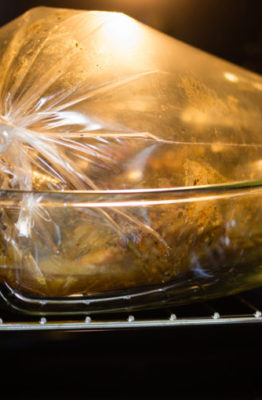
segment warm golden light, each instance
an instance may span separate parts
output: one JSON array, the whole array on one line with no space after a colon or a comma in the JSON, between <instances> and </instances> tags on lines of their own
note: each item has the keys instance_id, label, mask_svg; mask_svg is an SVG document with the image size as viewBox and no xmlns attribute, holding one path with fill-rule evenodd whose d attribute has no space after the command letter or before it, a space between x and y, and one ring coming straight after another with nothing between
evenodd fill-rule
<instances>
[{"instance_id":1,"label":"warm golden light","mask_svg":"<svg viewBox=\"0 0 262 400\"><path fill-rule=\"evenodd\" d=\"M214 143L216 144L212 144L211 147L211 148L214 153L218 153L224 151L225 151L225 147L224 143Z\"/></svg>"},{"instance_id":2,"label":"warm golden light","mask_svg":"<svg viewBox=\"0 0 262 400\"><path fill-rule=\"evenodd\" d=\"M103 28L105 33L106 37L114 47L117 50L122 51L127 49L133 48L137 46L141 37L141 29L137 22L131 18L123 14L119 13L120 14L116 13L112 15L111 14L110 18Z\"/></svg>"},{"instance_id":3,"label":"warm golden light","mask_svg":"<svg viewBox=\"0 0 262 400\"><path fill-rule=\"evenodd\" d=\"M253 87L258 90L262 91L262 83L256 82L254 84L253 82Z\"/></svg>"},{"instance_id":4,"label":"warm golden light","mask_svg":"<svg viewBox=\"0 0 262 400\"><path fill-rule=\"evenodd\" d=\"M181 116L182 121L187 123L202 124L206 124L207 122L208 116L204 113L198 110L191 107L185 109Z\"/></svg>"},{"instance_id":5,"label":"warm golden light","mask_svg":"<svg viewBox=\"0 0 262 400\"><path fill-rule=\"evenodd\" d=\"M261 172L262 168L262 159L259 160L253 163L253 168L256 170L260 170Z\"/></svg>"},{"instance_id":6,"label":"warm golden light","mask_svg":"<svg viewBox=\"0 0 262 400\"><path fill-rule=\"evenodd\" d=\"M134 169L130 171L129 171L128 175L128 179L132 181L138 181L142 179L143 177L143 172L139 169Z\"/></svg>"},{"instance_id":7,"label":"warm golden light","mask_svg":"<svg viewBox=\"0 0 262 400\"><path fill-rule=\"evenodd\" d=\"M239 81L239 78L234 74L229 72L225 72L224 75L225 78L231 82L233 82L234 83Z\"/></svg>"}]
</instances>

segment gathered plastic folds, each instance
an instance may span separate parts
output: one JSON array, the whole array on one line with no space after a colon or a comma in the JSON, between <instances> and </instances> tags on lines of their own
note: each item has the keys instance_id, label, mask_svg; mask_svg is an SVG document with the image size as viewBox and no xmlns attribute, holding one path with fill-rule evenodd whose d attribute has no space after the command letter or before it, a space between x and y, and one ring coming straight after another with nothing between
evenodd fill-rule
<instances>
[{"instance_id":1,"label":"gathered plastic folds","mask_svg":"<svg viewBox=\"0 0 262 400\"><path fill-rule=\"evenodd\" d=\"M119 13L81 11L40 7L29 11L0 29L0 293L6 303L20 310L31 312L92 312L134 309L184 303L227 295L260 286L262 277L262 77L187 45Z\"/></svg>"}]
</instances>

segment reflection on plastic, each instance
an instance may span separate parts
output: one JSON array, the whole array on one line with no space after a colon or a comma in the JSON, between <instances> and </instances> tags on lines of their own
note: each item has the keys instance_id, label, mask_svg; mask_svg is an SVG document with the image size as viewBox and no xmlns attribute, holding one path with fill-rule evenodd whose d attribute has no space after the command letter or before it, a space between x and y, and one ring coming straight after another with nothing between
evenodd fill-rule
<instances>
[{"instance_id":1,"label":"reflection on plastic","mask_svg":"<svg viewBox=\"0 0 262 400\"><path fill-rule=\"evenodd\" d=\"M226 79L232 82L238 82L238 77L236 75L229 72L225 72L224 75Z\"/></svg>"},{"instance_id":2,"label":"reflection on plastic","mask_svg":"<svg viewBox=\"0 0 262 400\"><path fill-rule=\"evenodd\" d=\"M111 46L118 52L126 56L128 51L136 49L140 42L141 36L143 36L143 31L139 25L135 21L123 14L115 14L111 15L107 22L102 29L104 35L107 39Z\"/></svg>"}]
</instances>

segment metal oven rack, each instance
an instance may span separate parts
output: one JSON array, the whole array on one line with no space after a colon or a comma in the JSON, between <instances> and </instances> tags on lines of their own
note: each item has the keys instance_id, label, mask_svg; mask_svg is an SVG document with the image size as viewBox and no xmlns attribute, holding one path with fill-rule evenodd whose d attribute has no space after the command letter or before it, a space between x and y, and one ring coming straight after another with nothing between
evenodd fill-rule
<instances>
[{"instance_id":1,"label":"metal oven rack","mask_svg":"<svg viewBox=\"0 0 262 400\"><path fill-rule=\"evenodd\" d=\"M238 295L231 296L211 301L207 303L201 303L164 309L153 311L135 312L131 314L116 314L92 316L83 317L83 319L77 318L46 316L37 317L18 315L2 310L0 321L0 331L48 331L52 330L61 331L86 331L132 329L159 328L190 326L229 324L247 324L262 323L262 288Z\"/></svg>"}]
</instances>

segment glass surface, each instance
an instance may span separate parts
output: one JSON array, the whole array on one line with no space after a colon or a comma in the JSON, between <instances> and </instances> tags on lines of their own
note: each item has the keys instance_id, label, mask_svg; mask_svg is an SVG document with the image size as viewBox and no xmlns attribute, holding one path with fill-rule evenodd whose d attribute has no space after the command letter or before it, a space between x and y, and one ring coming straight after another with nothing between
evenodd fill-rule
<instances>
[{"instance_id":1,"label":"glass surface","mask_svg":"<svg viewBox=\"0 0 262 400\"><path fill-rule=\"evenodd\" d=\"M240 185L157 191L123 192L43 193L2 192L0 197L1 211L1 278L11 289L30 297L51 298L74 296L100 299L104 305L105 297L119 296L126 300L125 294L130 296L128 304L132 308L133 297L138 307L151 307L153 299L154 307L160 306L163 299L170 304L226 295L259 286L262 282L262 217L261 213L262 199L262 187L254 182L248 187ZM83 308L92 311L92 304ZM121 309L124 304L120 302L116 306ZM101 311L108 309L106 303ZM28 211L28 201L32 205ZM19 235L22 229L25 235Z\"/></svg>"},{"instance_id":2,"label":"glass surface","mask_svg":"<svg viewBox=\"0 0 262 400\"><path fill-rule=\"evenodd\" d=\"M121 308L123 296L138 307L157 307L164 301L177 303L225 295L261 285L262 236L261 211L262 139L262 77L191 47L152 29L122 14L46 8L33 9L0 29L0 166L1 204L0 275L3 286L25 299L64 299L95 298L102 311ZM119 295L119 304L106 306L103 302ZM90 312L97 307L92 302L84 308Z\"/></svg>"}]
</instances>

